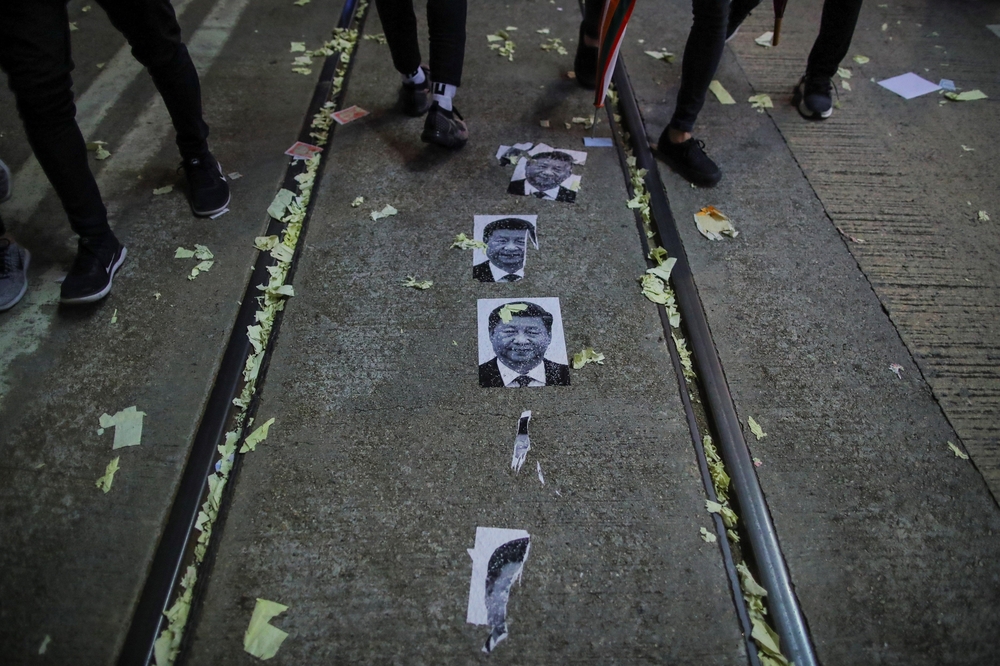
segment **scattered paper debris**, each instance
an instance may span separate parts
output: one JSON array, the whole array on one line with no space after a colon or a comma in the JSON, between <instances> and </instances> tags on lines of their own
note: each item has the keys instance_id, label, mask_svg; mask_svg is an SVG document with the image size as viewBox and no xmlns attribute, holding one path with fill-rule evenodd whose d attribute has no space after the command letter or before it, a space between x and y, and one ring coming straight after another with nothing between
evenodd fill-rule
<instances>
[{"instance_id":1,"label":"scattered paper debris","mask_svg":"<svg viewBox=\"0 0 1000 666\"><path fill-rule=\"evenodd\" d=\"M721 104L728 105L736 104L735 100L722 85L718 80L713 80L710 84L709 89L716 97Z\"/></svg>"},{"instance_id":2,"label":"scattered paper debris","mask_svg":"<svg viewBox=\"0 0 1000 666\"><path fill-rule=\"evenodd\" d=\"M112 324L116 324L118 320L117 314L119 309L115 308L112 316L110 322Z\"/></svg>"},{"instance_id":3,"label":"scattered paper debris","mask_svg":"<svg viewBox=\"0 0 1000 666\"><path fill-rule=\"evenodd\" d=\"M369 114L369 112L356 105L344 109L333 114L333 118L338 124L342 125L363 117Z\"/></svg>"},{"instance_id":4,"label":"scattered paper debris","mask_svg":"<svg viewBox=\"0 0 1000 666\"><path fill-rule=\"evenodd\" d=\"M671 63L675 60L676 54L669 52L665 50L660 50L658 51L645 51L645 55L646 54L655 59L660 60L664 62Z\"/></svg>"},{"instance_id":5,"label":"scattered paper debris","mask_svg":"<svg viewBox=\"0 0 1000 666\"><path fill-rule=\"evenodd\" d=\"M92 8L92 6L90 5L86 5L81 8L81 12L85 13L90 11Z\"/></svg>"},{"instance_id":6,"label":"scattered paper debris","mask_svg":"<svg viewBox=\"0 0 1000 666\"><path fill-rule=\"evenodd\" d=\"M596 351L592 348L587 347L572 356L572 365L573 369L580 369L591 362L603 365L605 358L604 354Z\"/></svg>"},{"instance_id":7,"label":"scattered paper debris","mask_svg":"<svg viewBox=\"0 0 1000 666\"><path fill-rule=\"evenodd\" d=\"M363 204L365 200L363 196L358 196L352 201L351 206L353 208L357 208L359 207Z\"/></svg>"},{"instance_id":8,"label":"scattered paper debris","mask_svg":"<svg viewBox=\"0 0 1000 666\"><path fill-rule=\"evenodd\" d=\"M985 210L980 210L977 214L977 221L982 222L986 222L990 221L990 217Z\"/></svg>"},{"instance_id":9,"label":"scattered paper debris","mask_svg":"<svg viewBox=\"0 0 1000 666\"><path fill-rule=\"evenodd\" d=\"M523 303L510 303L503 306L499 311L498 315L503 323L509 323L512 319L514 313L526 310L528 306Z\"/></svg>"},{"instance_id":10,"label":"scattered paper debris","mask_svg":"<svg viewBox=\"0 0 1000 666\"><path fill-rule=\"evenodd\" d=\"M927 80L912 72L880 81L878 81L878 85L899 95L905 99L912 99L941 89L937 84Z\"/></svg>"},{"instance_id":11,"label":"scattered paper debris","mask_svg":"<svg viewBox=\"0 0 1000 666\"><path fill-rule=\"evenodd\" d=\"M43 639L38 649L38 654L41 655L45 654L52 640L50 635L46 634Z\"/></svg>"},{"instance_id":12,"label":"scattered paper debris","mask_svg":"<svg viewBox=\"0 0 1000 666\"><path fill-rule=\"evenodd\" d=\"M110 157L111 153L105 148L107 142L101 141L87 142L86 147L88 151L95 152L95 159L99 160L103 160Z\"/></svg>"},{"instance_id":13,"label":"scattered paper debris","mask_svg":"<svg viewBox=\"0 0 1000 666\"><path fill-rule=\"evenodd\" d=\"M295 193L284 188L281 188L273 199L267 210L268 214L273 218L280 221L285 214L286 210L295 198Z\"/></svg>"},{"instance_id":14,"label":"scattered paper debris","mask_svg":"<svg viewBox=\"0 0 1000 666\"><path fill-rule=\"evenodd\" d=\"M518 473L525 462L527 455L531 448L528 427L531 417L531 410L525 410L519 418L511 464L511 469Z\"/></svg>"},{"instance_id":15,"label":"scattered paper debris","mask_svg":"<svg viewBox=\"0 0 1000 666\"><path fill-rule=\"evenodd\" d=\"M305 42L296 42L292 41L294 42L290 42L290 52L292 53L301 52L305 52L306 50Z\"/></svg>"},{"instance_id":16,"label":"scattered paper debris","mask_svg":"<svg viewBox=\"0 0 1000 666\"><path fill-rule=\"evenodd\" d=\"M881 31L885 32L888 28L888 24L887 23L883 23L881 27Z\"/></svg>"},{"instance_id":17,"label":"scattered paper debris","mask_svg":"<svg viewBox=\"0 0 1000 666\"><path fill-rule=\"evenodd\" d=\"M863 55L855 55L853 58L854 62L861 64L865 64L870 62L870 58Z\"/></svg>"},{"instance_id":18,"label":"scattered paper debris","mask_svg":"<svg viewBox=\"0 0 1000 666\"><path fill-rule=\"evenodd\" d=\"M702 540L708 543L716 543L717 539L716 535L708 531L705 527L701 527L700 532Z\"/></svg>"},{"instance_id":19,"label":"scattered paper debris","mask_svg":"<svg viewBox=\"0 0 1000 666\"><path fill-rule=\"evenodd\" d=\"M318 153L322 152L323 148L310 144L299 141L297 141L283 153L297 160L308 160Z\"/></svg>"},{"instance_id":20,"label":"scattered paper debris","mask_svg":"<svg viewBox=\"0 0 1000 666\"><path fill-rule=\"evenodd\" d=\"M493 50L497 50L499 55L508 59L508 61L513 61L516 44L510 38L508 31L504 30L499 30L495 33L486 36L489 44L489 49Z\"/></svg>"},{"instance_id":21,"label":"scattered paper debris","mask_svg":"<svg viewBox=\"0 0 1000 666\"><path fill-rule=\"evenodd\" d=\"M207 260L201 262L191 269L191 271L187 278L189 280L195 280L201 273L208 272L214 264L214 261Z\"/></svg>"},{"instance_id":22,"label":"scattered paper debris","mask_svg":"<svg viewBox=\"0 0 1000 666\"><path fill-rule=\"evenodd\" d=\"M465 233L458 233L450 247L464 250L475 249L485 250L488 245L484 242L468 238Z\"/></svg>"},{"instance_id":23,"label":"scattered paper debris","mask_svg":"<svg viewBox=\"0 0 1000 666\"><path fill-rule=\"evenodd\" d=\"M115 473L120 469L119 464L120 456L110 460L107 466L104 475L97 479L95 485L106 494L110 491Z\"/></svg>"},{"instance_id":24,"label":"scattered paper debris","mask_svg":"<svg viewBox=\"0 0 1000 666\"><path fill-rule=\"evenodd\" d=\"M263 660L269 659L275 656L282 643L289 634L269 624L269 621L278 615L288 610L288 606L268 600L257 598L255 607L249 624L244 637L244 650L250 654Z\"/></svg>"},{"instance_id":25,"label":"scattered paper debris","mask_svg":"<svg viewBox=\"0 0 1000 666\"><path fill-rule=\"evenodd\" d=\"M312 69L308 67L301 66L297 67L294 67L290 70L294 73L297 73L303 75L309 75L312 73Z\"/></svg>"},{"instance_id":26,"label":"scattered paper debris","mask_svg":"<svg viewBox=\"0 0 1000 666\"><path fill-rule=\"evenodd\" d=\"M540 462L536 461L536 466L537 476L542 486L545 486L545 481L544 476L541 469Z\"/></svg>"},{"instance_id":27,"label":"scattered paper debris","mask_svg":"<svg viewBox=\"0 0 1000 666\"><path fill-rule=\"evenodd\" d=\"M506 619L507 604L513 585L520 580L524 564L528 557L530 549L530 535L523 530L477 527L475 546L467 551L473 561L466 622L471 624L491 626L491 632L482 649L483 653L490 654L508 635Z\"/></svg>"},{"instance_id":28,"label":"scattered paper debris","mask_svg":"<svg viewBox=\"0 0 1000 666\"><path fill-rule=\"evenodd\" d=\"M363 39L369 41L374 41L380 44L387 44L387 39L383 32L378 34L368 34L363 36Z\"/></svg>"},{"instance_id":29,"label":"scattered paper debris","mask_svg":"<svg viewBox=\"0 0 1000 666\"><path fill-rule=\"evenodd\" d=\"M294 5L299 6L303 6L310 3L312 1L310 0L295 0L295 2L293 2Z\"/></svg>"},{"instance_id":30,"label":"scattered paper debris","mask_svg":"<svg viewBox=\"0 0 1000 666\"><path fill-rule=\"evenodd\" d=\"M994 33L997 37L1000 37L1000 24L992 24L986 26L988 30L989 30Z\"/></svg>"},{"instance_id":31,"label":"scattered paper debris","mask_svg":"<svg viewBox=\"0 0 1000 666\"><path fill-rule=\"evenodd\" d=\"M550 120L546 119L543 119L539 121L539 123L540 127L545 128L550 128L551 126Z\"/></svg>"},{"instance_id":32,"label":"scattered paper debris","mask_svg":"<svg viewBox=\"0 0 1000 666\"><path fill-rule=\"evenodd\" d=\"M406 279L401 282L401 286L408 287L420 290L425 290L430 288L434 284L431 280L423 281L417 281L414 276L407 276Z\"/></svg>"},{"instance_id":33,"label":"scattered paper debris","mask_svg":"<svg viewBox=\"0 0 1000 666\"><path fill-rule=\"evenodd\" d=\"M584 145L587 147L613 147L613 140L609 137L584 137Z\"/></svg>"},{"instance_id":34,"label":"scattered paper debris","mask_svg":"<svg viewBox=\"0 0 1000 666\"><path fill-rule=\"evenodd\" d=\"M242 178L242 174L239 172L234 171L227 174L227 178L230 180L236 180Z\"/></svg>"},{"instance_id":35,"label":"scattered paper debris","mask_svg":"<svg viewBox=\"0 0 1000 666\"><path fill-rule=\"evenodd\" d=\"M753 459L753 463L755 467L759 467L764 463L758 458L754 457Z\"/></svg>"},{"instance_id":36,"label":"scattered paper debris","mask_svg":"<svg viewBox=\"0 0 1000 666\"><path fill-rule=\"evenodd\" d=\"M395 215L398 213L398 210L391 205L387 204L379 211L372 211L370 214L372 221Z\"/></svg>"},{"instance_id":37,"label":"scattered paper debris","mask_svg":"<svg viewBox=\"0 0 1000 666\"><path fill-rule=\"evenodd\" d=\"M759 441L766 437L766 433L764 432L762 428L759 424L752 416L748 416L748 425L751 431L754 435L758 441Z\"/></svg>"},{"instance_id":38,"label":"scattered paper debris","mask_svg":"<svg viewBox=\"0 0 1000 666\"><path fill-rule=\"evenodd\" d=\"M76 22L69 22L69 29L72 33L72 31L77 31L79 30L78 26Z\"/></svg>"},{"instance_id":39,"label":"scattered paper debris","mask_svg":"<svg viewBox=\"0 0 1000 666\"><path fill-rule=\"evenodd\" d=\"M903 367L902 365L896 363L891 363L889 369L896 375L898 379L902 379L902 375Z\"/></svg>"},{"instance_id":40,"label":"scattered paper debris","mask_svg":"<svg viewBox=\"0 0 1000 666\"><path fill-rule=\"evenodd\" d=\"M239 451L241 453L254 452L256 446L267 438L269 433L269 429L274 423L276 419L273 417L267 421L250 433L246 438Z\"/></svg>"},{"instance_id":41,"label":"scattered paper debris","mask_svg":"<svg viewBox=\"0 0 1000 666\"><path fill-rule=\"evenodd\" d=\"M969 460L969 456L950 441L948 441L947 444L949 448L954 454L957 457L964 460Z\"/></svg>"},{"instance_id":42,"label":"scattered paper debris","mask_svg":"<svg viewBox=\"0 0 1000 666\"><path fill-rule=\"evenodd\" d=\"M842 79L841 84L842 89L846 90L847 91L851 91L852 89L848 81Z\"/></svg>"},{"instance_id":43,"label":"scattered paper debris","mask_svg":"<svg viewBox=\"0 0 1000 666\"><path fill-rule=\"evenodd\" d=\"M851 70L847 69L848 68L839 67L837 71L837 75L844 79L848 79L852 78L852 74Z\"/></svg>"},{"instance_id":44,"label":"scattered paper debris","mask_svg":"<svg viewBox=\"0 0 1000 666\"><path fill-rule=\"evenodd\" d=\"M767 48L773 47L773 31L767 31L758 37L754 40L758 45Z\"/></svg>"},{"instance_id":45,"label":"scattered paper debris","mask_svg":"<svg viewBox=\"0 0 1000 666\"><path fill-rule=\"evenodd\" d=\"M703 208L698 212L694 214L695 222L700 233L709 240L721 241L725 235L731 238L736 238L739 233L734 227L727 216L713 206L708 206Z\"/></svg>"},{"instance_id":46,"label":"scattered paper debris","mask_svg":"<svg viewBox=\"0 0 1000 666\"><path fill-rule=\"evenodd\" d=\"M101 429L115 428L115 434L112 449L116 450L120 448L140 445L143 425L143 419L146 413L137 410L136 406L132 406L118 412L112 416L106 413L102 414L99 418L99 422Z\"/></svg>"},{"instance_id":47,"label":"scattered paper debris","mask_svg":"<svg viewBox=\"0 0 1000 666\"><path fill-rule=\"evenodd\" d=\"M947 91L956 92L956 87L954 81L947 79L941 79L938 84L941 89Z\"/></svg>"},{"instance_id":48,"label":"scattered paper debris","mask_svg":"<svg viewBox=\"0 0 1000 666\"><path fill-rule=\"evenodd\" d=\"M538 29L537 28L536 33L545 35L550 34L550 29L548 28L541 28L543 29Z\"/></svg>"},{"instance_id":49,"label":"scattered paper debris","mask_svg":"<svg viewBox=\"0 0 1000 666\"><path fill-rule=\"evenodd\" d=\"M563 44L561 39L557 38L550 38L540 45L541 50L548 52L554 51L560 55L567 55L568 51Z\"/></svg>"},{"instance_id":50,"label":"scattered paper debris","mask_svg":"<svg viewBox=\"0 0 1000 666\"><path fill-rule=\"evenodd\" d=\"M173 191L174 187L173 185L167 185L153 190L153 195L162 195L167 194Z\"/></svg>"},{"instance_id":51,"label":"scattered paper debris","mask_svg":"<svg viewBox=\"0 0 1000 666\"><path fill-rule=\"evenodd\" d=\"M950 92L945 92L945 97L953 101L972 101L984 99L988 99L988 96L981 91L977 89L960 93Z\"/></svg>"},{"instance_id":52,"label":"scattered paper debris","mask_svg":"<svg viewBox=\"0 0 1000 666\"><path fill-rule=\"evenodd\" d=\"M581 125L586 129L591 129L594 125L594 117L590 116L586 116L584 117L572 117L570 122L568 125L576 124ZM567 126L567 130L571 127Z\"/></svg>"},{"instance_id":53,"label":"scattered paper debris","mask_svg":"<svg viewBox=\"0 0 1000 666\"><path fill-rule=\"evenodd\" d=\"M767 108L773 108L773 103L768 94L758 94L757 95L753 95L748 98L748 102L750 103L752 108L757 109L761 112Z\"/></svg>"}]
</instances>

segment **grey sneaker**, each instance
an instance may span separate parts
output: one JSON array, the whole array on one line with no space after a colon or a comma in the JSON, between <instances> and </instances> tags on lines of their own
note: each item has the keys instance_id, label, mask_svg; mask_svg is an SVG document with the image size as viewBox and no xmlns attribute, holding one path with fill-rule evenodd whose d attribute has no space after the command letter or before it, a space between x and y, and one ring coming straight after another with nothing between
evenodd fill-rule
<instances>
[{"instance_id":1,"label":"grey sneaker","mask_svg":"<svg viewBox=\"0 0 1000 666\"><path fill-rule=\"evenodd\" d=\"M7 165L0 159L0 202L4 202L10 198L12 193L12 178L11 173Z\"/></svg>"},{"instance_id":2,"label":"grey sneaker","mask_svg":"<svg viewBox=\"0 0 1000 666\"><path fill-rule=\"evenodd\" d=\"M455 150L459 149L465 145L469 137L468 129L464 120L457 110L448 111L443 109L435 101L429 109L421 137L423 142L436 144L443 147Z\"/></svg>"},{"instance_id":3,"label":"grey sneaker","mask_svg":"<svg viewBox=\"0 0 1000 666\"><path fill-rule=\"evenodd\" d=\"M8 310L21 300L27 289L27 272L30 261L30 253L15 243L6 239L0 239L0 312Z\"/></svg>"}]
</instances>

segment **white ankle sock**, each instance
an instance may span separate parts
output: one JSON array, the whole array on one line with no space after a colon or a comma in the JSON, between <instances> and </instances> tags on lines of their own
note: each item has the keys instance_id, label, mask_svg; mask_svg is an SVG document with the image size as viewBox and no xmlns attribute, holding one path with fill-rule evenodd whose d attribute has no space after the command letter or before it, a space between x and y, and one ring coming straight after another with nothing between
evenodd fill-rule
<instances>
[{"instance_id":1,"label":"white ankle sock","mask_svg":"<svg viewBox=\"0 0 1000 666\"><path fill-rule=\"evenodd\" d=\"M409 75L404 75L404 82L411 84L418 85L424 83L426 79L426 77L423 69L418 67L418 69L413 73Z\"/></svg>"},{"instance_id":2,"label":"white ankle sock","mask_svg":"<svg viewBox=\"0 0 1000 666\"><path fill-rule=\"evenodd\" d=\"M457 87L453 85L440 83L432 83L432 94L434 102L438 104L441 109L452 111L453 109L452 101L457 91Z\"/></svg>"}]
</instances>

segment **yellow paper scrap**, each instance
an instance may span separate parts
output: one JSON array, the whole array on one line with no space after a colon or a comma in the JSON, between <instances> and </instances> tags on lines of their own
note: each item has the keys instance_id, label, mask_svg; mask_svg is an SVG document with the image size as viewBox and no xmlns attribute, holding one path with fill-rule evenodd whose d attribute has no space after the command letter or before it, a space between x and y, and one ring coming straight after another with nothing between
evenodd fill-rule
<instances>
[{"instance_id":1,"label":"yellow paper scrap","mask_svg":"<svg viewBox=\"0 0 1000 666\"><path fill-rule=\"evenodd\" d=\"M869 62L871 58L861 55L855 55L853 58L854 62L861 64L865 64Z\"/></svg>"},{"instance_id":2,"label":"yellow paper scrap","mask_svg":"<svg viewBox=\"0 0 1000 666\"><path fill-rule=\"evenodd\" d=\"M269 251L279 243L279 238L275 234L270 236L260 236L255 238L254 244L257 249L263 251Z\"/></svg>"},{"instance_id":3,"label":"yellow paper scrap","mask_svg":"<svg viewBox=\"0 0 1000 666\"><path fill-rule=\"evenodd\" d=\"M538 29L537 28L536 33L541 34L550 34L550 29L548 28L541 28L543 29Z\"/></svg>"},{"instance_id":4,"label":"yellow paper scrap","mask_svg":"<svg viewBox=\"0 0 1000 666\"><path fill-rule=\"evenodd\" d=\"M592 348L588 347L573 355L572 362L573 369L579 369L592 362L603 365L605 358L604 354L596 351Z\"/></svg>"},{"instance_id":5,"label":"yellow paper scrap","mask_svg":"<svg viewBox=\"0 0 1000 666\"><path fill-rule=\"evenodd\" d=\"M69 22L69 28L70 32L79 30L79 29L76 22Z\"/></svg>"},{"instance_id":6,"label":"yellow paper scrap","mask_svg":"<svg viewBox=\"0 0 1000 666\"><path fill-rule=\"evenodd\" d=\"M769 31L764 33L758 37L754 40L758 45L767 48L773 47L773 31Z\"/></svg>"},{"instance_id":7,"label":"yellow paper scrap","mask_svg":"<svg viewBox=\"0 0 1000 666\"><path fill-rule=\"evenodd\" d=\"M104 160L112 154L105 149L106 142L102 141L93 141L86 144L87 151L88 150L96 153L95 158L98 160Z\"/></svg>"},{"instance_id":8,"label":"yellow paper scrap","mask_svg":"<svg viewBox=\"0 0 1000 666\"><path fill-rule=\"evenodd\" d=\"M748 100L753 108L762 110L766 108L773 108L773 103L768 94L757 94L749 97Z\"/></svg>"},{"instance_id":9,"label":"yellow paper scrap","mask_svg":"<svg viewBox=\"0 0 1000 666\"><path fill-rule=\"evenodd\" d=\"M519 303L511 303L503 306L500 310L498 314L502 322L508 323L512 320L513 314L527 309L527 304Z\"/></svg>"},{"instance_id":10,"label":"yellow paper scrap","mask_svg":"<svg viewBox=\"0 0 1000 666\"><path fill-rule=\"evenodd\" d=\"M194 257L194 250L189 250L182 247L178 247L175 252L174 259L185 259Z\"/></svg>"},{"instance_id":11,"label":"yellow paper scrap","mask_svg":"<svg viewBox=\"0 0 1000 666\"><path fill-rule=\"evenodd\" d=\"M709 89L716 97L721 104L728 105L736 104L735 100L722 85L718 80L713 80L710 84Z\"/></svg>"},{"instance_id":12,"label":"yellow paper scrap","mask_svg":"<svg viewBox=\"0 0 1000 666\"><path fill-rule=\"evenodd\" d=\"M667 250L665 248L657 246L651 249L648 256L651 260L655 261L658 265L662 265L669 257Z\"/></svg>"},{"instance_id":13,"label":"yellow paper scrap","mask_svg":"<svg viewBox=\"0 0 1000 666\"><path fill-rule=\"evenodd\" d=\"M465 250L474 249L479 248L477 249L485 250L488 245L484 242L468 238L465 233L460 233L455 238L450 247Z\"/></svg>"},{"instance_id":14,"label":"yellow paper scrap","mask_svg":"<svg viewBox=\"0 0 1000 666\"><path fill-rule=\"evenodd\" d=\"M646 273L657 277L666 283L669 282L672 269L676 263L677 259L675 258L669 258L654 268L647 269Z\"/></svg>"},{"instance_id":15,"label":"yellow paper scrap","mask_svg":"<svg viewBox=\"0 0 1000 666\"><path fill-rule=\"evenodd\" d=\"M102 477L98 478L95 485L106 494L110 491L115 473L119 470L119 463L120 457L116 457L108 463L105 473Z\"/></svg>"},{"instance_id":16,"label":"yellow paper scrap","mask_svg":"<svg viewBox=\"0 0 1000 666\"><path fill-rule=\"evenodd\" d=\"M839 67L837 71L837 75L844 79L849 79L853 76L851 70L841 67Z\"/></svg>"},{"instance_id":17,"label":"yellow paper scrap","mask_svg":"<svg viewBox=\"0 0 1000 666\"><path fill-rule=\"evenodd\" d=\"M740 579L741 587L746 594L757 597L764 597L768 596L767 590L758 584L744 562L740 562L736 566Z\"/></svg>"},{"instance_id":18,"label":"yellow paper scrap","mask_svg":"<svg viewBox=\"0 0 1000 666\"><path fill-rule=\"evenodd\" d=\"M118 412L112 416L105 413L98 418L101 429L115 427L115 434L113 444L113 450L125 447L140 445L145 412L137 411L136 406L132 406Z\"/></svg>"},{"instance_id":19,"label":"yellow paper scrap","mask_svg":"<svg viewBox=\"0 0 1000 666\"><path fill-rule=\"evenodd\" d=\"M546 119L543 119L539 121L539 123L540 127L545 128L550 128L551 126L550 120Z\"/></svg>"},{"instance_id":20,"label":"yellow paper scrap","mask_svg":"<svg viewBox=\"0 0 1000 666\"><path fill-rule=\"evenodd\" d=\"M361 206L364 202L364 197L362 196L358 196L352 201L351 206L353 208L357 208Z\"/></svg>"},{"instance_id":21,"label":"yellow paper scrap","mask_svg":"<svg viewBox=\"0 0 1000 666\"><path fill-rule=\"evenodd\" d=\"M258 598L248 627L244 637L244 650L254 656L264 660L274 657L283 642L289 634L269 624L271 619L286 611L288 607L279 603Z\"/></svg>"},{"instance_id":22,"label":"yellow paper scrap","mask_svg":"<svg viewBox=\"0 0 1000 666\"><path fill-rule=\"evenodd\" d=\"M214 261L208 260L201 262L193 268L188 276L187 280L193 280L197 278L200 273L207 272L214 265Z\"/></svg>"},{"instance_id":23,"label":"yellow paper scrap","mask_svg":"<svg viewBox=\"0 0 1000 666\"><path fill-rule=\"evenodd\" d=\"M298 73L302 75L310 75L313 71L308 67L301 66L299 67L294 67L290 70L294 73Z\"/></svg>"},{"instance_id":24,"label":"yellow paper scrap","mask_svg":"<svg viewBox=\"0 0 1000 666\"><path fill-rule=\"evenodd\" d=\"M753 433L758 441L766 437L766 433L764 432L762 428L755 420L752 416L748 416L748 424L752 433Z\"/></svg>"},{"instance_id":25,"label":"yellow paper scrap","mask_svg":"<svg viewBox=\"0 0 1000 666\"><path fill-rule=\"evenodd\" d=\"M555 51L560 55L567 55L568 51L564 46L561 39L557 38L550 38L540 45L541 50L548 52Z\"/></svg>"},{"instance_id":26,"label":"yellow paper scrap","mask_svg":"<svg viewBox=\"0 0 1000 666\"><path fill-rule=\"evenodd\" d=\"M950 92L946 92L944 96L953 101L973 101L983 99L988 99L988 96L981 91L977 89L960 93Z\"/></svg>"},{"instance_id":27,"label":"yellow paper scrap","mask_svg":"<svg viewBox=\"0 0 1000 666\"><path fill-rule=\"evenodd\" d=\"M373 211L370 213L372 221L387 217L396 215L399 211L391 205L387 204L381 211Z\"/></svg>"},{"instance_id":28,"label":"yellow paper scrap","mask_svg":"<svg viewBox=\"0 0 1000 666\"><path fill-rule=\"evenodd\" d=\"M737 237L739 232L735 229L728 218L713 206L707 206L694 215L696 224L700 233L710 240L722 240L724 235L733 238Z\"/></svg>"},{"instance_id":29,"label":"yellow paper scrap","mask_svg":"<svg viewBox=\"0 0 1000 666\"><path fill-rule=\"evenodd\" d=\"M214 259L214 255L207 246L196 244L194 254L194 258L204 261Z\"/></svg>"},{"instance_id":30,"label":"yellow paper scrap","mask_svg":"<svg viewBox=\"0 0 1000 666\"><path fill-rule=\"evenodd\" d=\"M594 118L590 116L585 117L575 117L571 118L571 124L577 124L582 125L585 129L589 129L593 127L594 123Z\"/></svg>"},{"instance_id":31,"label":"yellow paper scrap","mask_svg":"<svg viewBox=\"0 0 1000 666\"><path fill-rule=\"evenodd\" d=\"M841 80L841 85L844 90L850 91L852 90L851 86L848 81L844 80Z\"/></svg>"},{"instance_id":32,"label":"yellow paper scrap","mask_svg":"<svg viewBox=\"0 0 1000 666\"><path fill-rule=\"evenodd\" d=\"M243 445L240 449L239 453L253 452L258 444L267 438L270 426L276 421L273 417L253 431L246 438Z\"/></svg>"},{"instance_id":33,"label":"yellow paper scrap","mask_svg":"<svg viewBox=\"0 0 1000 666\"><path fill-rule=\"evenodd\" d=\"M717 539L716 535L708 531L705 527L701 527L700 530L701 538L707 543L716 543Z\"/></svg>"},{"instance_id":34,"label":"yellow paper scrap","mask_svg":"<svg viewBox=\"0 0 1000 666\"><path fill-rule=\"evenodd\" d=\"M173 191L174 187L173 185L166 185L166 186L154 189L153 192L154 195L162 195L167 194Z\"/></svg>"},{"instance_id":35,"label":"yellow paper scrap","mask_svg":"<svg viewBox=\"0 0 1000 666\"><path fill-rule=\"evenodd\" d=\"M81 8L81 12L85 13L90 11L92 8L92 6L91 5L87 5Z\"/></svg>"},{"instance_id":36,"label":"yellow paper scrap","mask_svg":"<svg viewBox=\"0 0 1000 666\"><path fill-rule=\"evenodd\" d=\"M46 634L43 639L38 649L38 654L41 655L45 654L52 640L50 635Z\"/></svg>"},{"instance_id":37,"label":"yellow paper scrap","mask_svg":"<svg viewBox=\"0 0 1000 666\"><path fill-rule=\"evenodd\" d=\"M292 3L297 6L303 6L310 3L312 1L310 0L296 0L296 1Z\"/></svg>"},{"instance_id":38,"label":"yellow paper scrap","mask_svg":"<svg viewBox=\"0 0 1000 666\"><path fill-rule=\"evenodd\" d=\"M644 53L655 59L663 61L668 63L672 63L676 56L676 54L663 50L659 51L644 51Z\"/></svg>"},{"instance_id":39,"label":"yellow paper scrap","mask_svg":"<svg viewBox=\"0 0 1000 666\"><path fill-rule=\"evenodd\" d=\"M379 34L368 34L364 35L363 39L369 41L374 41L380 44L387 44L387 40L383 32Z\"/></svg>"},{"instance_id":40,"label":"yellow paper scrap","mask_svg":"<svg viewBox=\"0 0 1000 666\"><path fill-rule=\"evenodd\" d=\"M401 282L401 286L408 287L420 290L424 290L428 289L433 285L433 281L417 281L414 276L407 276L407 278Z\"/></svg>"},{"instance_id":41,"label":"yellow paper scrap","mask_svg":"<svg viewBox=\"0 0 1000 666\"><path fill-rule=\"evenodd\" d=\"M294 53L295 52L306 52L305 42L290 42L290 52Z\"/></svg>"},{"instance_id":42,"label":"yellow paper scrap","mask_svg":"<svg viewBox=\"0 0 1000 666\"><path fill-rule=\"evenodd\" d=\"M982 222L987 222L991 220L986 210L980 210L977 214L977 221Z\"/></svg>"},{"instance_id":43,"label":"yellow paper scrap","mask_svg":"<svg viewBox=\"0 0 1000 666\"><path fill-rule=\"evenodd\" d=\"M267 210L268 214L273 218L277 220L281 220L287 208L293 201L295 194L289 190L282 188L275 196Z\"/></svg>"},{"instance_id":44,"label":"yellow paper scrap","mask_svg":"<svg viewBox=\"0 0 1000 666\"><path fill-rule=\"evenodd\" d=\"M110 321L111 324L116 324L118 319L117 315L118 311L117 307L113 313L112 317Z\"/></svg>"},{"instance_id":45,"label":"yellow paper scrap","mask_svg":"<svg viewBox=\"0 0 1000 666\"><path fill-rule=\"evenodd\" d=\"M964 460L968 460L969 456L960 449L953 443L950 441L947 442L949 448L954 454L957 457Z\"/></svg>"}]
</instances>

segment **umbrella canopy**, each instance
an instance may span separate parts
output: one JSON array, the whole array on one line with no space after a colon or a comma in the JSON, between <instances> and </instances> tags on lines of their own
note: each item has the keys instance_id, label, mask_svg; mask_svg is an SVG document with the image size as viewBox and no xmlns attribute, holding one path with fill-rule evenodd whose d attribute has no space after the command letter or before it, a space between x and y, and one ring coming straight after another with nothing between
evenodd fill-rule
<instances>
[{"instance_id":1,"label":"umbrella canopy","mask_svg":"<svg viewBox=\"0 0 1000 666\"><path fill-rule=\"evenodd\" d=\"M596 93L595 100L595 107L599 108L603 107L608 88L611 82L620 47L628 21L634 8L635 0L605 0L600 27Z\"/></svg>"}]
</instances>

